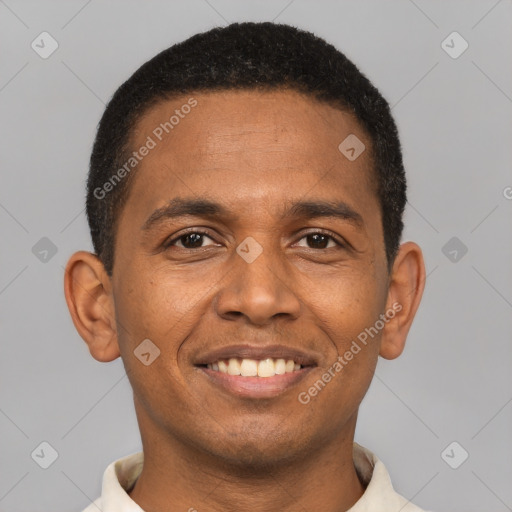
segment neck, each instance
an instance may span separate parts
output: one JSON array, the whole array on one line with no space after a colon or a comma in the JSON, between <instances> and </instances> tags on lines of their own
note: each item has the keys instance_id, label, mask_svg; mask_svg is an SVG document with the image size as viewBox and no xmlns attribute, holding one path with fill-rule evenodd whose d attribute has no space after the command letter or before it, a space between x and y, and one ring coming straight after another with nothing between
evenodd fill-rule
<instances>
[{"instance_id":1,"label":"neck","mask_svg":"<svg viewBox=\"0 0 512 512\"><path fill-rule=\"evenodd\" d=\"M365 491L357 475L353 461L353 439L356 417L344 433L323 446L304 455L260 468L235 466L217 458L188 446L165 433L149 428L139 419L143 441L144 461L143 469L129 496L146 512L169 510L223 512L244 509L256 512L275 510L282 512L295 512L307 510L321 510L327 512L339 512L349 510Z\"/></svg>"}]
</instances>

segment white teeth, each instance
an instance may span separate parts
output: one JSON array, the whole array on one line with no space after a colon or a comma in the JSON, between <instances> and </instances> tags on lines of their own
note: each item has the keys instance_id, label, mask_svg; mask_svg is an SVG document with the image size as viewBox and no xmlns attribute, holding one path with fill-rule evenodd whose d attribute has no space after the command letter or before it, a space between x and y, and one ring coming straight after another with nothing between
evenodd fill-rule
<instances>
[{"instance_id":1,"label":"white teeth","mask_svg":"<svg viewBox=\"0 0 512 512\"><path fill-rule=\"evenodd\" d=\"M254 376L258 375L258 361L251 359L243 359L240 366L241 371L241 375L245 377Z\"/></svg>"},{"instance_id":2,"label":"white teeth","mask_svg":"<svg viewBox=\"0 0 512 512\"><path fill-rule=\"evenodd\" d=\"M264 359L266 360L261 360L258 364L258 376L261 377L271 377L275 375L275 364L273 359Z\"/></svg>"},{"instance_id":3,"label":"white teeth","mask_svg":"<svg viewBox=\"0 0 512 512\"><path fill-rule=\"evenodd\" d=\"M283 359L277 359L275 362L275 374L278 375L284 374L286 371L286 361Z\"/></svg>"},{"instance_id":4,"label":"white teeth","mask_svg":"<svg viewBox=\"0 0 512 512\"><path fill-rule=\"evenodd\" d=\"M289 373L300 370L302 366L293 360L267 358L263 360L245 359L230 358L229 360L221 360L207 365L208 369L231 375L247 377L254 377L256 376L264 378Z\"/></svg>"},{"instance_id":5,"label":"white teeth","mask_svg":"<svg viewBox=\"0 0 512 512\"><path fill-rule=\"evenodd\" d=\"M240 375L241 373L240 368L240 364L238 360L234 358L230 358L228 364L227 373L231 375Z\"/></svg>"},{"instance_id":6,"label":"white teeth","mask_svg":"<svg viewBox=\"0 0 512 512\"><path fill-rule=\"evenodd\" d=\"M287 373L290 372L294 371L294 368L295 364L293 360L288 360L286 361L285 370Z\"/></svg>"}]
</instances>

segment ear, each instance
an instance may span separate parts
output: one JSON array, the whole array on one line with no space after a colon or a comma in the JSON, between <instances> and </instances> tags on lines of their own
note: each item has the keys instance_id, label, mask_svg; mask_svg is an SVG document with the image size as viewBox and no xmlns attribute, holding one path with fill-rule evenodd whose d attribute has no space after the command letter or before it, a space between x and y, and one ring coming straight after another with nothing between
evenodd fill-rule
<instances>
[{"instance_id":1,"label":"ear","mask_svg":"<svg viewBox=\"0 0 512 512\"><path fill-rule=\"evenodd\" d=\"M109 362L120 356L114 310L114 304L111 289L111 282L102 262L96 255L85 251L79 251L72 255L68 262L65 270L64 287L66 302L76 329L87 344L91 355L97 360L103 362Z\"/></svg>"},{"instance_id":2,"label":"ear","mask_svg":"<svg viewBox=\"0 0 512 512\"><path fill-rule=\"evenodd\" d=\"M379 355L386 359L393 359L399 356L403 351L408 333L421 300L425 284L426 275L422 252L419 246L413 242L406 242L400 246L398 253L393 264L390 278L386 308L387 312L395 312L394 316L388 315L389 320L383 330Z\"/></svg>"}]
</instances>

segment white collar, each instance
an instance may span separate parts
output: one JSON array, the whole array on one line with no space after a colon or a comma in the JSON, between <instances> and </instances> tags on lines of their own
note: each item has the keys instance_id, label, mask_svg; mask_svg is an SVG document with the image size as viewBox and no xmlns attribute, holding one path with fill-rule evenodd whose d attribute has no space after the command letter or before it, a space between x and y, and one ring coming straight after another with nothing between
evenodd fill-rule
<instances>
[{"instance_id":1,"label":"white collar","mask_svg":"<svg viewBox=\"0 0 512 512\"><path fill-rule=\"evenodd\" d=\"M369 450L354 442L354 464L359 477L366 486L365 492L361 497L347 512L384 512L383 505L385 505L385 512L424 512L393 490L390 477L383 463ZM134 484L142 470L143 462L143 452L137 452L115 461L108 466L103 476L102 495L83 511L84 512L139 512L144 512L129 496L127 492Z\"/></svg>"}]
</instances>

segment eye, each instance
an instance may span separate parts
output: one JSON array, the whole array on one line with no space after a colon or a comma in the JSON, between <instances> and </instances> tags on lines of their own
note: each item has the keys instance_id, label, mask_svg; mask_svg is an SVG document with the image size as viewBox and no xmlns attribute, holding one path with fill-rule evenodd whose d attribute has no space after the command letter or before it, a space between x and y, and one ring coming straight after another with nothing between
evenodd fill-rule
<instances>
[{"instance_id":1,"label":"eye","mask_svg":"<svg viewBox=\"0 0 512 512\"><path fill-rule=\"evenodd\" d=\"M334 247L343 247L343 244L334 239L334 237L320 232L316 232L314 233L310 233L301 238L297 245L303 247L307 247L315 249L326 249ZM305 245L301 242L305 239Z\"/></svg>"},{"instance_id":2,"label":"eye","mask_svg":"<svg viewBox=\"0 0 512 512\"><path fill-rule=\"evenodd\" d=\"M216 245L216 242L210 237L206 233L198 231L191 231L173 239L166 243L165 248L169 247L174 246L186 249L193 249L200 248L211 245ZM210 243L205 243L209 241Z\"/></svg>"}]
</instances>

